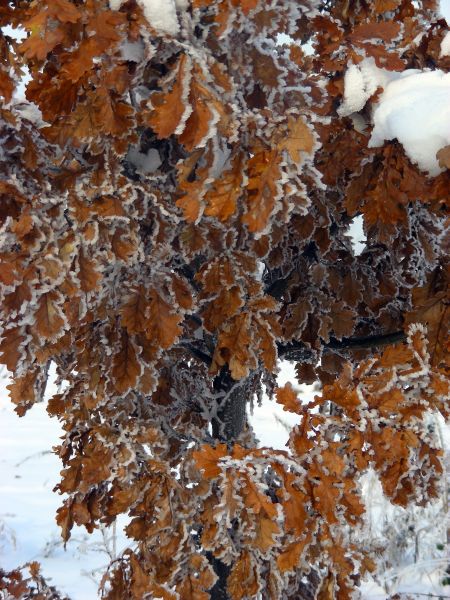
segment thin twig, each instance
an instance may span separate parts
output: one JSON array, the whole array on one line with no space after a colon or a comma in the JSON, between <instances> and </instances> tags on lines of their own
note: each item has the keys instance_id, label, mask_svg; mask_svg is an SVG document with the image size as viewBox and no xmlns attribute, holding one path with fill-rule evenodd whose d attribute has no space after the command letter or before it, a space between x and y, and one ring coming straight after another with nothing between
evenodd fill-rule
<instances>
[{"instance_id":1,"label":"thin twig","mask_svg":"<svg viewBox=\"0 0 450 600\"><path fill-rule=\"evenodd\" d=\"M20 466L27 461L34 458L43 456L48 455L52 455L55 453L54 452L50 450L45 450L47 451L41 451L28 456L23 459L17 463L16 462L15 467L19 467Z\"/></svg>"},{"instance_id":2,"label":"thin twig","mask_svg":"<svg viewBox=\"0 0 450 600\"><path fill-rule=\"evenodd\" d=\"M385 334L377 334L369 336L346 338L339 340L331 338L329 342L323 345L325 350L354 350L368 348L375 348L397 343L406 340L406 334L402 331L398 331ZM289 355L294 356L294 361L296 354L303 352L310 352L310 349L304 344L295 340L286 344L278 344L278 354L280 358L285 358L289 361Z\"/></svg>"},{"instance_id":3,"label":"thin twig","mask_svg":"<svg viewBox=\"0 0 450 600\"><path fill-rule=\"evenodd\" d=\"M413 596L417 596L436 597L442 599L450 599L450 596L445 596L441 594L437 594L422 592L398 592L394 594L394 597L399 596L407 596L405 597Z\"/></svg>"},{"instance_id":4,"label":"thin twig","mask_svg":"<svg viewBox=\"0 0 450 600\"><path fill-rule=\"evenodd\" d=\"M209 366L212 361L212 357L201 350L197 348L191 343L184 341L180 341L179 345L186 349L195 357Z\"/></svg>"},{"instance_id":5,"label":"thin twig","mask_svg":"<svg viewBox=\"0 0 450 600\"><path fill-rule=\"evenodd\" d=\"M406 334L402 331L398 331L385 334L377 334L369 336L346 338L339 340L331 338L329 342L323 345L324 350L351 350L376 348L401 342L406 340ZM288 343L277 343L278 356L287 360L299 360L299 354L302 353L310 354L312 350L303 343L295 340ZM180 345L205 364L210 366L212 361L212 357L190 343L186 341L181 341Z\"/></svg>"}]
</instances>

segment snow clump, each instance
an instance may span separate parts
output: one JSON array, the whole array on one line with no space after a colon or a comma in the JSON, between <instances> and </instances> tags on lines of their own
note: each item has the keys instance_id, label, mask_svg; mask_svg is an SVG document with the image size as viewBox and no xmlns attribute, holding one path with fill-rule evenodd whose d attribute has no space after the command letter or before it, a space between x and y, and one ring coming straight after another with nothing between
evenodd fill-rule
<instances>
[{"instance_id":1,"label":"snow clump","mask_svg":"<svg viewBox=\"0 0 450 600\"><path fill-rule=\"evenodd\" d=\"M374 147L382 145L385 140L390 140L397 138L404 147L407 154L412 161L418 164L419 168L429 172L431 176L436 176L442 171L435 154L442 148L450 144L450 73L444 73L440 70L425 72L419 72L412 70L401 73L399 78L388 84L375 107L373 115L374 128L369 146Z\"/></svg>"},{"instance_id":2,"label":"snow clump","mask_svg":"<svg viewBox=\"0 0 450 600\"><path fill-rule=\"evenodd\" d=\"M153 29L163 34L167 34L175 37L179 32L180 27L177 15L177 8L180 10L187 10L187 0L137 0L138 5L142 8L145 17ZM125 0L109 0L111 10L119 10Z\"/></svg>"},{"instance_id":3,"label":"snow clump","mask_svg":"<svg viewBox=\"0 0 450 600\"><path fill-rule=\"evenodd\" d=\"M396 139L402 144L410 160L418 165L421 170L428 171L431 176L436 176L442 171L435 154L442 148L450 144L450 74L439 70L432 71L409 69L402 72L392 72L376 67L374 59L365 59L357 65L350 65L344 79L345 89L343 102L338 112L342 116L348 116L363 109L367 101L379 87L384 90L374 103L371 117L373 128L368 147L377 147L383 145L384 141Z\"/></svg>"},{"instance_id":4,"label":"snow clump","mask_svg":"<svg viewBox=\"0 0 450 600\"><path fill-rule=\"evenodd\" d=\"M379 87L385 87L396 73L377 67L373 58L365 59L357 65L353 64L348 67L344 77L344 82L345 88L343 102L338 111L339 116L348 116L363 109L366 103Z\"/></svg>"},{"instance_id":5,"label":"snow clump","mask_svg":"<svg viewBox=\"0 0 450 600\"><path fill-rule=\"evenodd\" d=\"M450 31L448 31L444 37L441 43L440 53L440 57L450 56Z\"/></svg>"}]
</instances>

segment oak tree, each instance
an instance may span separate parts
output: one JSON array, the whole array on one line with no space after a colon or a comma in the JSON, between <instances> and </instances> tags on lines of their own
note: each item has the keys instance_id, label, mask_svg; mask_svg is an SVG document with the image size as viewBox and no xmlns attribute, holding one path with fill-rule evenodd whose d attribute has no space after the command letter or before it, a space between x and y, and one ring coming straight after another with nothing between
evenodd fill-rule
<instances>
[{"instance_id":1,"label":"oak tree","mask_svg":"<svg viewBox=\"0 0 450 600\"><path fill-rule=\"evenodd\" d=\"M387 498L400 505L423 504L438 493L442 453L425 423L426 414L435 410L448 418L448 267L444 245L450 177L448 147L440 150L440 173L431 177L412 161L396 139L372 146L370 113L383 90L378 87L353 115L341 112L347 68L368 59L391 74L411 69L450 69L450 60L439 48L448 28L433 0L166 0L0 0L0 25L27 31L21 42L3 28L0 38L0 207L1 361L11 373L10 395L20 417L43 396L51 361L64 388L48 401L48 413L62 423L64 436L56 450L64 466L56 490L63 498L56 517L66 541L75 523L90 532L124 514L129 547L105 572L100 592L104 599L224 600L320 598L350 599L364 574L376 568L372 555L350 533L362 526L364 511L358 479L370 466L377 471ZM285 451L259 446L249 420L249 406L264 393L299 417ZM295 362L298 384L320 381L323 389L312 402L301 401L294 385L276 386L279 359ZM353 249L348 230L355 216L363 216L366 247L359 255ZM27 580L14 573L0 578L3 589L20 598ZM15 103L14 92L27 69L26 102ZM31 106L40 109L40 121L30 117Z\"/></svg>"}]
</instances>

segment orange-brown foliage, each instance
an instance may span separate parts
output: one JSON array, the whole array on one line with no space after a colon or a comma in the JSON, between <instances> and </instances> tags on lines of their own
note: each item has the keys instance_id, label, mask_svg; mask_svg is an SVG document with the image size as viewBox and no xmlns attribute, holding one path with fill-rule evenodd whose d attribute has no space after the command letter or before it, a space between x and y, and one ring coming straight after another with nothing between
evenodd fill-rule
<instances>
[{"instance_id":1,"label":"orange-brown foliage","mask_svg":"<svg viewBox=\"0 0 450 600\"><path fill-rule=\"evenodd\" d=\"M376 565L347 532L361 526L364 509L357 480L371 465L378 473L386 496L401 506L437 495L442 453L422 423L426 411L435 410L448 417L448 269L442 233L449 220L445 207L450 181L448 146L438 153L443 174L429 179L412 164L397 141L369 149L370 131L358 132L349 118L338 117L346 66L372 56L379 67L398 71L432 65L448 70L448 58L439 56L444 22L432 22L435 2L403 0L335 1L190 0L177 17L181 31L171 35L146 20L139 1L127 0L115 11L106 0L13 0L0 6L0 26L24 27L28 37L21 43L0 32L0 131L2 139L0 197L1 362L11 371L10 395L20 416L41 399L50 360L67 387L48 401L48 413L63 422L65 434L57 451L64 466L57 489L66 495L56 517L66 541L75 523L90 531L124 513L129 519L125 532L133 543L105 573L100 594L105 598L206 600L222 592L232 600L262 597L274 600L301 598L302 577L314 569L318 598L348 599L364 573ZM246 405L264 390L298 418L285 451L259 447L246 416ZM321 380L322 392L306 405L291 384L276 388L277 359L294 360L299 383ZM25 118L12 97L25 65L31 73L25 97L40 109L44 124ZM0 589L17 598L40 578L38 567L30 564L31 580L17 571L0 574ZM363 215L367 246L357 257L347 237L353 216ZM283 46L278 35L287 31L292 39ZM315 51L307 56L301 47L309 41Z\"/></svg>"}]
</instances>

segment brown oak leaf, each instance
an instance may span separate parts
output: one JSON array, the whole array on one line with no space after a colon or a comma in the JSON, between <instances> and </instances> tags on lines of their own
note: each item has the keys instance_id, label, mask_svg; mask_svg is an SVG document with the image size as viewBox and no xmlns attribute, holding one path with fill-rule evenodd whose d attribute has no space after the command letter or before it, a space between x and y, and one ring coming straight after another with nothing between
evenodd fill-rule
<instances>
[{"instance_id":1,"label":"brown oak leaf","mask_svg":"<svg viewBox=\"0 0 450 600\"><path fill-rule=\"evenodd\" d=\"M283 388L278 388L276 391L276 399L277 403L283 405L283 410L299 414L301 414L301 406L296 392L293 388L291 383L287 383Z\"/></svg>"},{"instance_id":2,"label":"brown oak leaf","mask_svg":"<svg viewBox=\"0 0 450 600\"><path fill-rule=\"evenodd\" d=\"M268 224L271 215L276 203L280 196L280 190L278 184L281 177L279 165L280 158L277 150L266 151L262 150L251 157L248 163L248 179L247 190L248 194L246 212L242 218L242 222L247 225L250 232L257 233L263 231Z\"/></svg>"},{"instance_id":3,"label":"brown oak leaf","mask_svg":"<svg viewBox=\"0 0 450 600\"><path fill-rule=\"evenodd\" d=\"M182 54L174 71L174 81L172 87L169 91L155 92L151 97L152 111L148 119L148 123L156 133L159 139L167 138L174 133L185 115L189 115L192 109L187 102L187 98L189 93L189 81L191 70L191 62L189 58L186 54Z\"/></svg>"},{"instance_id":4,"label":"brown oak leaf","mask_svg":"<svg viewBox=\"0 0 450 600\"><path fill-rule=\"evenodd\" d=\"M112 365L112 372L115 389L120 393L128 391L136 386L137 379L141 373L141 365L138 359L136 349L125 328L119 341L119 351L114 355Z\"/></svg>"}]
</instances>

